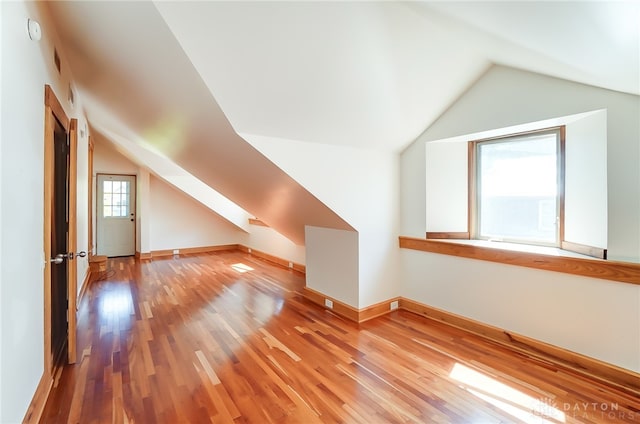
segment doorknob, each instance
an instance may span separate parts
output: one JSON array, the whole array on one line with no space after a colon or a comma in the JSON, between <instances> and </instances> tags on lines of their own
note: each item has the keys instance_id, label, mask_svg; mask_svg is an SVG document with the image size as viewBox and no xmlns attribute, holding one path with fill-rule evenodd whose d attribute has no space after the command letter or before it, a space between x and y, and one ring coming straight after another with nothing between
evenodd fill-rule
<instances>
[{"instance_id":1,"label":"doorknob","mask_svg":"<svg viewBox=\"0 0 640 424\"><path fill-rule=\"evenodd\" d=\"M84 251L82 251L77 253L71 252L67 255L66 256L71 260L73 260L75 256L76 257L84 257L86 256L86 252Z\"/></svg>"},{"instance_id":2,"label":"doorknob","mask_svg":"<svg viewBox=\"0 0 640 424\"><path fill-rule=\"evenodd\" d=\"M64 259L67 258L70 260L73 260L75 256L79 257L83 257L87 256L85 251L82 251L77 253L71 252L67 254L58 254L53 258L50 259L50 262L54 264L59 264L63 263Z\"/></svg>"},{"instance_id":3,"label":"doorknob","mask_svg":"<svg viewBox=\"0 0 640 424\"><path fill-rule=\"evenodd\" d=\"M57 254L55 257L50 259L50 262L54 264L59 264L63 263L65 258L69 256L66 254Z\"/></svg>"}]
</instances>

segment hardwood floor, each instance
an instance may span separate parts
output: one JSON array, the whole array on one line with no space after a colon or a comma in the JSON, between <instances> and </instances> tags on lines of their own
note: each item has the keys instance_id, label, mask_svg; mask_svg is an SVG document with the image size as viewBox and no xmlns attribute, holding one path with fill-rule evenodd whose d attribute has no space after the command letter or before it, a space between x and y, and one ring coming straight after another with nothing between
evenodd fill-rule
<instances>
[{"instance_id":1,"label":"hardwood floor","mask_svg":"<svg viewBox=\"0 0 640 424\"><path fill-rule=\"evenodd\" d=\"M401 310L360 325L349 322L304 300L299 293L305 283L302 274L276 267L239 252L221 252L141 262L129 258L109 260L105 278L92 284L80 305L78 321L78 364L66 367L52 392L43 415L42 422L101 423L105 422L154 423L281 423L510 423L515 422L548 423L640 423L640 399L632 395L514 352L464 332Z\"/></svg>"}]
</instances>

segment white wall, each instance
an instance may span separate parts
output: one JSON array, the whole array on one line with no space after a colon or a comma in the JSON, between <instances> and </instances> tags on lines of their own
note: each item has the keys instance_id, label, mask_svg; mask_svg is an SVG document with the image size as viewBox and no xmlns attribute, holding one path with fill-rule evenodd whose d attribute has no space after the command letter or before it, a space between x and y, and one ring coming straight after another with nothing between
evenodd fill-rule
<instances>
[{"instance_id":1,"label":"white wall","mask_svg":"<svg viewBox=\"0 0 640 424\"><path fill-rule=\"evenodd\" d=\"M425 171L426 191L425 198L426 212L423 218L426 223L425 232L469 232L468 225L468 165L468 144L464 142L432 142L425 145Z\"/></svg>"},{"instance_id":2,"label":"white wall","mask_svg":"<svg viewBox=\"0 0 640 424\"><path fill-rule=\"evenodd\" d=\"M95 188L95 174L112 174L133 175L137 175L139 168L137 164L128 159L122 154L116 150L114 146L108 141L95 134L94 139L94 179L93 183Z\"/></svg>"},{"instance_id":3,"label":"white wall","mask_svg":"<svg viewBox=\"0 0 640 424\"><path fill-rule=\"evenodd\" d=\"M152 214L151 205L151 190L150 185L151 175L146 169L140 168L136 180L136 252L145 254L151 252L151 218Z\"/></svg>"},{"instance_id":4,"label":"white wall","mask_svg":"<svg viewBox=\"0 0 640 424\"><path fill-rule=\"evenodd\" d=\"M42 375L44 363L43 256L43 230L44 84L51 85L69 118L79 118L80 127L84 121L79 102L73 107L67 102L67 89L70 79L67 64L62 56L62 75L58 75L53 63L53 48L56 38L46 16L41 13L36 2L1 2L1 40L2 74L1 78L2 108L0 185L1 201L0 224L2 235L0 242L0 320L2 338L0 349L0 422L18 422L22 420ZM28 18L37 19L41 24L43 37L40 42L30 41L26 30ZM87 201L84 187L78 187L78 221L80 226L87 218ZM86 166L86 136L79 140L79 179ZM79 229L78 247L83 249L87 245L86 230ZM86 263L78 262L78 280L83 281Z\"/></svg>"},{"instance_id":5,"label":"white wall","mask_svg":"<svg viewBox=\"0 0 640 424\"><path fill-rule=\"evenodd\" d=\"M76 252L84 251L88 255L90 250L88 235L89 225L88 220L89 215L88 184L89 184L88 177L89 132L85 115L78 115L77 171L77 203L76 207L77 213L77 241ZM77 269L77 289L79 294L89 269L88 256L83 257L76 256L75 260ZM76 109L81 110L81 101L76 92Z\"/></svg>"},{"instance_id":6,"label":"white wall","mask_svg":"<svg viewBox=\"0 0 640 424\"><path fill-rule=\"evenodd\" d=\"M640 370L640 286L434 254L402 250L403 296L420 302L547 342L636 371ZM591 87L504 67L495 66L416 141L401 156L402 211L402 235L424 237L425 181L426 175L424 142L602 109L607 109L608 211L608 244L610 257L621 259L640 260L640 97Z\"/></svg>"},{"instance_id":7,"label":"white wall","mask_svg":"<svg viewBox=\"0 0 640 424\"><path fill-rule=\"evenodd\" d=\"M297 245L276 231L272 228L258 225L251 225L249 233L241 234L241 243L253 249L268 253L277 257L302 265L306 264L305 246Z\"/></svg>"},{"instance_id":8,"label":"white wall","mask_svg":"<svg viewBox=\"0 0 640 424\"><path fill-rule=\"evenodd\" d=\"M0 312L0 380L2 379L3 373L3 359L2 361L3 341L2 323L3 314ZM0 95L0 164L2 164L2 156L3 144L1 141L3 138L2 123L3 117L2 106L4 102ZM0 172L0 240L2 240L2 222L3 224L2 215L2 172ZM0 243L0 311L3 304L2 297L2 274L2 243ZM1 94L4 83L2 73L4 55L0 53L0 92ZM2 420L3 415L2 411L3 397L3 385L0 383L0 420ZM0 1L0 26L3 22L3 5ZM3 33L1 25L0 28L0 50L3 46Z\"/></svg>"},{"instance_id":9,"label":"white wall","mask_svg":"<svg viewBox=\"0 0 640 424\"><path fill-rule=\"evenodd\" d=\"M607 229L608 225L607 212L607 171L606 167L607 151L607 116L606 111L598 111L583 118L567 124L565 128L566 147L565 160L565 240L575 243L602 248L607 248Z\"/></svg>"},{"instance_id":10,"label":"white wall","mask_svg":"<svg viewBox=\"0 0 640 424\"><path fill-rule=\"evenodd\" d=\"M426 205L426 194L427 190L425 161L426 153L426 143L420 141L413 143L405 149L400 159L401 163L400 168L400 195L401 203L400 234L413 237L424 237L426 230L426 218L427 214Z\"/></svg>"},{"instance_id":11,"label":"white wall","mask_svg":"<svg viewBox=\"0 0 640 424\"><path fill-rule=\"evenodd\" d=\"M580 353L638 372L640 368L640 335L638 331L640 300L638 286L502 264L403 249L402 256L404 274L403 285L403 296L445 310Z\"/></svg>"},{"instance_id":12,"label":"white wall","mask_svg":"<svg viewBox=\"0 0 640 424\"><path fill-rule=\"evenodd\" d=\"M152 176L150 183L150 251L158 250L236 244L244 232L190 197L156 177Z\"/></svg>"},{"instance_id":13,"label":"white wall","mask_svg":"<svg viewBox=\"0 0 640 424\"><path fill-rule=\"evenodd\" d=\"M358 280L351 283L357 285L358 303L350 303L354 299L337 298L357 308L362 308L399 295L398 263L399 177L398 155L390 152L288 140L243 134L248 141L357 230L358 234ZM315 261L311 257L314 253L306 239L307 277L321 284L320 280L313 277ZM327 287L318 286L317 290L328 294L332 284L327 281Z\"/></svg>"},{"instance_id":14,"label":"white wall","mask_svg":"<svg viewBox=\"0 0 640 424\"><path fill-rule=\"evenodd\" d=\"M306 284L309 288L353 306L359 305L359 296L358 283L359 279L358 240L358 232L307 226L305 230L305 236L307 256L306 272Z\"/></svg>"}]
</instances>

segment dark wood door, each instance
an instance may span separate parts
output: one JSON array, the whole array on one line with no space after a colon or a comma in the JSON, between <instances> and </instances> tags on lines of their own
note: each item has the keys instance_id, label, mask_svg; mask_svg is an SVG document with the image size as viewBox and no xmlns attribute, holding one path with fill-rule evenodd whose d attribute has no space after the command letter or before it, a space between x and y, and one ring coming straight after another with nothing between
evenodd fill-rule
<instances>
[{"instance_id":1,"label":"dark wood door","mask_svg":"<svg viewBox=\"0 0 640 424\"><path fill-rule=\"evenodd\" d=\"M54 367L61 365L65 362L68 336L68 321L67 317L68 305L68 280L69 264L67 256L68 251L69 205L69 150L68 135L62 125L56 119L54 134L54 150L53 191L51 222L52 233L51 242L52 258L59 256L59 260L52 263L51 270L51 344Z\"/></svg>"}]
</instances>

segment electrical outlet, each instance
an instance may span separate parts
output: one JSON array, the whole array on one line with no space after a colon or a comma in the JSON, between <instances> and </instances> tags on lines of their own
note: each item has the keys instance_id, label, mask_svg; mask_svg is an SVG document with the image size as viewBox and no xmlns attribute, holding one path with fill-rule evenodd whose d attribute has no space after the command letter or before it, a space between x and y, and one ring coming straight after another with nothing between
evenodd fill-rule
<instances>
[{"instance_id":1,"label":"electrical outlet","mask_svg":"<svg viewBox=\"0 0 640 424\"><path fill-rule=\"evenodd\" d=\"M252 249L250 248L248 248L248 253L251 254L252 253Z\"/></svg>"},{"instance_id":2,"label":"electrical outlet","mask_svg":"<svg viewBox=\"0 0 640 424\"><path fill-rule=\"evenodd\" d=\"M174 249L173 252L174 255L178 255L179 253L179 249Z\"/></svg>"},{"instance_id":3,"label":"electrical outlet","mask_svg":"<svg viewBox=\"0 0 640 424\"><path fill-rule=\"evenodd\" d=\"M333 307L333 301L329 299L325 299L325 306L328 308L332 309Z\"/></svg>"},{"instance_id":4,"label":"electrical outlet","mask_svg":"<svg viewBox=\"0 0 640 424\"><path fill-rule=\"evenodd\" d=\"M398 309L399 305L399 303L396 299L395 301L390 302L390 310L394 310Z\"/></svg>"},{"instance_id":5,"label":"electrical outlet","mask_svg":"<svg viewBox=\"0 0 640 424\"><path fill-rule=\"evenodd\" d=\"M293 263L291 262L288 263L289 268L293 268Z\"/></svg>"}]
</instances>

